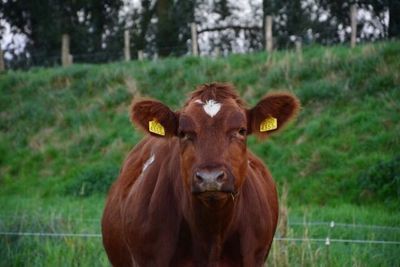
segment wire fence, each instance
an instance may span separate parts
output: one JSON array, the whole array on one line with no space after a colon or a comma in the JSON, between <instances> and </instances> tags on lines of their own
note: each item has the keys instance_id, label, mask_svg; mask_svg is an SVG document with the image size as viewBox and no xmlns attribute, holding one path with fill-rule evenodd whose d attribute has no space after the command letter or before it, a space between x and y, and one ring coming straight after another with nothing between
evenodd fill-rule
<instances>
[{"instance_id":1,"label":"wire fence","mask_svg":"<svg viewBox=\"0 0 400 267\"><path fill-rule=\"evenodd\" d=\"M140 61L144 60L151 61L156 61L160 59L159 53L152 51L145 51L139 50L137 55L134 55L131 59L126 60L122 52L118 51L103 51L91 53L72 54L73 64L101 64L132 61ZM58 67L63 65L62 60L62 56L55 54L45 56L32 53L28 54L20 55L11 59L4 59L5 69L14 70L27 70L36 67ZM265 50L261 45L258 47L242 46L234 44L237 43L242 43L243 39L238 39L234 40L231 40L229 44L214 44L212 48L208 48L199 52L199 57L221 58L236 54L247 54L264 52ZM165 50L171 51L168 57L176 57L193 56L192 50L190 48L179 46L174 47L164 48L159 48L158 52ZM298 48L298 42L293 41L291 46L289 44L279 49L286 50L294 50L297 52L302 51L303 47Z\"/></svg>"},{"instance_id":2,"label":"wire fence","mask_svg":"<svg viewBox=\"0 0 400 267\"><path fill-rule=\"evenodd\" d=\"M400 241L382 240L368 240L352 239L318 238L306 238L284 237L286 238L280 237L274 237L274 241L281 241L304 242L312 242L325 243L325 245L329 245L332 243L344 243L367 244L375 244L396 245L400 245ZM69 237L92 238L101 238L103 235L96 233L62 233L40 232L4 232L0 232L0 236L21 236L44 237L57 237L62 238Z\"/></svg>"},{"instance_id":3,"label":"wire fence","mask_svg":"<svg viewBox=\"0 0 400 267\"><path fill-rule=\"evenodd\" d=\"M331 221L292 221L288 220L287 235L282 236L278 229L275 235L267 261L267 266L399 266L398 253L400 249L400 227L384 225L361 224ZM54 214L56 216L38 216L0 215L0 255L5 258L6 266L22 255L38 255L42 253L43 262L38 260L40 267L51 257L57 258L61 257L60 250L66 256L65 260L87 266L101 266L100 262L104 261L104 266L108 266L106 255L102 246L102 235L100 229L100 218L65 217ZM91 254L100 255L100 258L88 259L81 259ZM21 257L25 261L25 256Z\"/></svg>"},{"instance_id":4,"label":"wire fence","mask_svg":"<svg viewBox=\"0 0 400 267\"><path fill-rule=\"evenodd\" d=\"M92 238L99 238L103 235L95 233L60 233L42 232L0 232L0 235L5 236L28 236L47 237L73 237Z\"/></svg>"},{"instance_id":5,"label":"wire fence","mask_svg":"<svg viewBox=\"0 0 400 267\"><path fill-rule=\"evenodd\" d=\"M400 240L363 239L359 239L355 238L351 239L339 238L332 238L329 230L324 237L280 237L278 233L274 238L275 241L293 242L296 243L303 242L322 243L326 245L330 245L333 243L370 244L395 245L400 245ZM399 234L400 232L400 227L393 226L373 225L351 223L347 223L332 221L308 221L298 222L294 221L292 222L288 221L288 227L302 227L306 228L311 227L327 227L328 229L339 228L364 229L383 231ZM48 232L34 231L25 231L21 230L15 231L8 231L4 230L0 232L0 236L16 236L37 237L60 238L65 238L69 237L78 238L101 238L101 233L79 233L47 231ZM54 216L52 217L43 217L39 220L46 221L53 220L76 221L74 222L82 221L100 224L100 219L90 218L67 218L59 216ZM0 215L0 222L10 222L14 219L28 219L32 222L34 218L28 216L12 215ZM0 228L5 228L0 225Z\"/></svg>"},{"instance_id":6,"label":"wire fence","mask_svg":"<svg viewBox=\"0 0 400 267\"><path fill-rule=\"evenodd\" d=\"M303 226L322 226L337 227L358 228L365 228L378 230L399 231L400 231L400 227L389 226L373 225L359 224L339 223L334 221L326 222L321 222L316 221L312 222L289 222L288 225L290 226L294 226L298 225Z\"/></svg>"},{"instance_id":7,"label":"wire fence","mask_svg":"<svg viewBox=\"0 0 400 267\"><path fill-rule=\"evenodd\" d=\"M318 43L326 45L349 42L351 47L355 46L357 42L381 40L387 38L385 31L381 29L379 36L372 38L365 38L365 28L368 22L363 20L357 10L356 5L353 5L350 17L352 24L346 28L335 30L322 28L314 29L310 26L301 26L295 31L284 31L272 25L279 25L279 18L268 15L264 18L258 16L256 23L249 25L241 24L205 26L200 24L191 23L192 33L185 42L175 46L158 46L153 41L140 48L129 40L131 35L128 28L120 41L120 50L116 44L108 48L105 44L100 51L94 51L90 53L76 53L70 52L70 38L69 34L63 34L61 51L43 52L38 53L26 52L17 55L9 56L4 60L6 69L27 69L37 66L51 67L58 66L67 66L74 63L105 63L123 61L129 61L133 59L143 60L144 59L157 60L160 55L178 57L187 55L200 56L225 56L235 53L251 53L265 50L270 54L273 50L293 48L300 52L302 43L307 44ZM330 41L322 41L321 36L330 36ZM4 63L0 68L0 73L4 67Z\"/></svg>"},{"instance_id":8,"label":"wire fence","mask_svg":"<svg viewBox=\"0 0 400 267\"><path fill-rule=\"evenodd\" d=\"M288 221L288 226L302 226L306 227L319 226L324 226L332 228L334 227L355 228L363 228L375 230L400 231L400 227L392 226L374 225L355 223L346 223L334 221ZM41 217L40 220L60 220L75 221L96 222L100 222L100 218L96 219L97 218L73 218L58 216L46 217ZM12 219L35 219L31 217L24 215L2 214L4 215L0 215L0 221L4 221Z\"/></svg>"}]
</instances>

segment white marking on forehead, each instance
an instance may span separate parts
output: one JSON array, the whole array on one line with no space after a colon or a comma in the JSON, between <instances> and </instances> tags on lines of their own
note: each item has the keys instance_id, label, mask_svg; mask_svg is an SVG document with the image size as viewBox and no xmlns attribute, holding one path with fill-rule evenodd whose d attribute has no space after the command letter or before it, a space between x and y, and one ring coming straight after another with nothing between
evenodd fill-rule
<instances>
[{"instance_id":1,"label":"white marking on forehead","mask_svg":"<svg viewBox=\"0 0 400 267\"><path fill-rule=\"evenodd\" d=\"M207 100L206 103L203 104L203 108L206 113L211 117L213 117L218 113L221 108L221 104L217 102L216 101L211 99L212 100Z\"/></svg>"},{"instance_id":2,"label":"white marking on forehead","mask_svg":"<svg viewBox=\"0 0 400 267\"><path fill-rule=\"evenodd\" d=\"M155 158L154 154L152 154L150 158L145 162L142 169L142 173L154 162Z\"/></svg>"},{"instance_id":3,"label":"white marking on forehead","mask_svg":"<svg viewBox=\"0 0 400 267\"><path fill-rule=\"evenodd\" d=\"M198 99L193 102L204 105L204 102Z\"/></svg>"}]
</instances>

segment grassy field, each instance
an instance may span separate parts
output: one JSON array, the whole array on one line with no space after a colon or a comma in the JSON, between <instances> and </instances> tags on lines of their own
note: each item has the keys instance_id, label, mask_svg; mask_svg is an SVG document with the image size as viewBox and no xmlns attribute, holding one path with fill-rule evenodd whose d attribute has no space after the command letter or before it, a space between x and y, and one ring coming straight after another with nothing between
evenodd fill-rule
<instances>
[{"instance_id":1,"label":"grassy field","mask_svg":"<svg viewBox=\"0 0 400 267\"><path fill-rule=\"evenodd\" d=\"M187 57L150 61L96 65L75 65L67 68L33 69L27 72L11 71L0 75L0 232L100 233L99 222L107 189L115 178L126 154L142 136L130 123L128 113L132 97L147 96L159 99L177 110L183 102L186 94L199 84L213 81L232 82L250 106L268 91L284 90L294 92L302 102L302 109L298 119L284 131L264 142L250 138L249 147L267 163L281 191L285 183L288 189L289 224L286 236L299 238L369 240L390 240L400 242L400 230L396 228L372 228L359 225L377 225L400 228L400 42L384 42L350 49L344 46L330 47L305 47L301 60L291 52L281 51L269 56L264 53L231 56L217 59ZM0 235L0 266L108 266L99 237L64 237L8 236ZM272 266L400 266L400 245L390 244L332 243L328 246L324 242L304 241L276 241L268 261ZM327 222L327 224L295 224L303 221L312 222ZM331 220L337 223L332 229L328 224ZM356 226L341 226L338 222Z\"/></svg>"}]
</instances>

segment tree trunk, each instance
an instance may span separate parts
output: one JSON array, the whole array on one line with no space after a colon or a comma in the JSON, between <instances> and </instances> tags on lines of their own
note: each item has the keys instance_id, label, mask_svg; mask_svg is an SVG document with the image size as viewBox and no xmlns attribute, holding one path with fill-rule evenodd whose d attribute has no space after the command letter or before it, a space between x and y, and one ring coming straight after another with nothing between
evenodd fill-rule
<instances>
[{"instance_id":1,"label":"tree trunk","mask_svg":"<svg viewBox=\"0 0 400 267\"><path fill-rule=\"evenodd\" d=\"M175 38L174 27L172 19L172 14L169 13L172 11L173 1L171 0L157 0L156 14L158 19L156 39L157 46L158 50L158 54L163 57L170 55L177 44Z\"/></svg>"},{"instance_id":2,"label":"tree trunk","mask_svg":"<svg viewBox=\"0 0 400 267\"><path fill-rule=\"evenodd\" d=\"M152 7L151 5L151 1L149 0L145 0L147 1L142 1L143 11L141 15L140 13L141 20L140 18L139 28L140 30L138 36L134 39L135 41L135 46L137 47L138 51L140 50L144 50L146 45L146 35L149 29L149 26L151 22L151 20L154 14L156 9L157 3L155 3Z\"/></svg>"},{"instance_id":3,"label":"tree trunk","mask_svg":"<svg viewBox=\"0 0 400 267\"><path fill-rule=\"evenodd\" d=\"M399 38L400 36L400 1L398 0L389 0L389 25L388 34L389 38Z\"/></svg>"},{"instance_id":4,"label":"tree trunk","mask_svg":"<svg viewBox=\"0 0 400 267\"><path fill-rule=\"evenodd\" d=\"M3 53L0 45L0 73L4 71L5 70L5 66L3 57Z\"/></svg>"}]
</instances>

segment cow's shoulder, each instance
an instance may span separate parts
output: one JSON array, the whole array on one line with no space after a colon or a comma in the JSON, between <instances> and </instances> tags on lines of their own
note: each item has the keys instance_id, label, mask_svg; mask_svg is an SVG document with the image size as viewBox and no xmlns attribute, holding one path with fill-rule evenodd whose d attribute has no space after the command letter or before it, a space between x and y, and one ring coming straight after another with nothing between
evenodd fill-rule
<instances>
[{"instance_id":1,"label":"cow's shoulder","mask_svg":"<svg viewBox=\"0 0 400 267\"><path fill-rule=\"evenodd\" d=\"M120 171L120 173L115 185L114 185L121 195L124 196L131 190L133 186L141 180L139 179L153 180L157 179L162 168L161 167L167 164L174 164L179 157L179 155L175 155L177 152L176 145L177 147L177 142L176 138L169 138L167 139L148 136L142 140L131 150L126 158Z\"/></svg>"},{"instance_id":2,"label":"cow's shoulder","mask_svg":"<svg viewBox=\"0 0 400 267\"><path fill-rule=\"evenodd\" d=\"M247 175L246 179L242 189L242 193L247 195L247 198L245 198L245 205L251 205L265 211L265 207L261 207L264 205L268 205L271 210L277 209L277 203L276 199L277 195L276 187L271 174L267 166L259 158L249 151L248 154L248 166Z\"/></svg>"},{"instance_id":3,"label":"cow's shoulder","mask_svg":"<svg viewBox=\"0 0 400 267\"><path fill-rule=\"evenodd\" d=\"M272 237L275 229L274 226L276 224L278 217L278 208L276 187L271 175L266 165L256 156L249 151L248 154L248 163L247 176L237 197L239 201L236 220L234 225L237 225L240 234L244 240L253 240L254 244L263 244Z\"/></svg>"},{"instance_id":4,"label":"cow's shoulder","mask_svg":"<svg viewBox=\"0 0 400 267\"><path fill-rule=\"evenodd\" d=\"M248 151L248 174L253 177L255 177L252 179L259 179L267 181L272 181L272 177L270 172L268 168L263 162L262 160L255 155L250 151Z\"/></svg>"},{"instance_id":5,"label":"cow's shoulder","mask_svg":"<svg viewBox=\"0 0 400 267\"><path fill-rule=\"evenodd\" d=\"M177 238L176 234L179 230L181 218L172 182L178 179L169 173L171 168L174 172L180 169L172 166L179 160L179 155L175 155L177 143L176 138L167 138L146 137L132 149L125 161L119 179L116 183L119 191L110 194L116 197L108 202L110 218L117 220L119 236L124 238L124 243L128 245L131 255L140 266L162 266L163 263L157 263L162 259L169 259L172 255ZM130 266L129 263L123 266Z\"/></svg>"}]
</instances>

